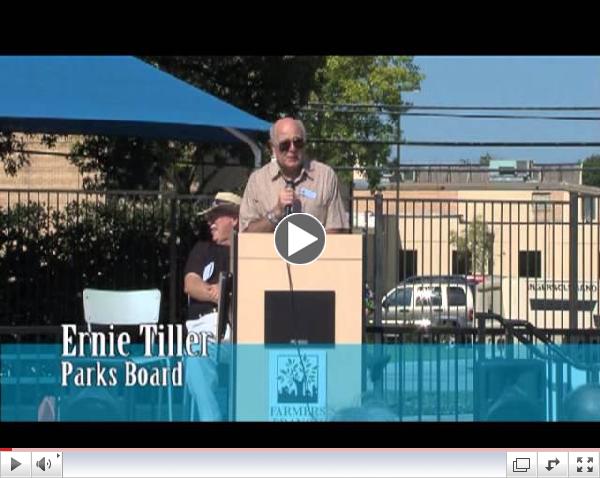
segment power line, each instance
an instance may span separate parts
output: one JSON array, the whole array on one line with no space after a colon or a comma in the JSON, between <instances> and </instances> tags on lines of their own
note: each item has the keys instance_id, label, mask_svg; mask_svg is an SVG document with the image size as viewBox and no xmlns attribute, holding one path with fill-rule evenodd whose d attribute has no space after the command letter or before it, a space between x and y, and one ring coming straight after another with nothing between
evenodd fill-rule
<instances>
[{"instance_id":1,"label":"power line","mask_svg":"<svg viewBox=\"0 0 600 478\"><path fill-rule=\"evenodd\" d=\"M463 110L468 111L472 110L489 111L600 111L600 106L591 106L587 107L575 106L523 106L495 107L453 106L447 106L411 105L408 109L427 110Z\"/></svg>"},{"instance_id":2,"label":"power line","mask_svg":"<svg viewBox=\"0 0 600 478\"><path fill-rule=\"evenodd\" d=\"M412 116L415 117L431 117L454 118L483 119L511 119L536 120L583 121L600 121L600 116L550 116L528 115L476 114L439 113L422 113L407 112L402 113L402 117ZM337 110L328 112L334 114L365 114L364 111ZM317 110L303 110L309 112L316 112ZM319 112L323 112L326 110L318 110Z\"/></svg>"},{"instance_id":3,"label":"power line","mask_svg":"<svg viewBox=\"0 0 600 478\"><path fill-rule=\"evenodd\" d=\"M406 104L402 105L396 104L372 103L321 103L311 102L307 106L318 106L330 108L344 108L383 109L391 111L403 111L408 109L417 110L463 110L498 111L600 111L600 106L467 106L435 105L418 105ZM307 110L311 108L301 108L301 110ZM321 112L327 110L317 110Z\"/></svg>"},{"instance_id":4,"label":"power line","mask_svg":"<svg viewBox=\"0 0 600 478\"><path fill-rule=\"evenodd\" d=\"M600 116L548 116L526 115L515 115L471 114L460 114L438 113L405 113L401 116L439 117L456 118L485 119L525 119L530 120L532 119L537 120L582 121L600 121Z\"/></svg>"},{"instance_id":5,"label":"power line","mask_svg":"<svg viewBox=\"0 0 600 478\"><path fill-rule=\"evenodd\" d=\"M352 144L375 145L393 145L427 147L523 147L600 147L600 142L484 142L462 141L412 141L374 140L359 140L339 138L316 138L308 141L309 143L324 144Z\"/></svg>"}]
</instances>

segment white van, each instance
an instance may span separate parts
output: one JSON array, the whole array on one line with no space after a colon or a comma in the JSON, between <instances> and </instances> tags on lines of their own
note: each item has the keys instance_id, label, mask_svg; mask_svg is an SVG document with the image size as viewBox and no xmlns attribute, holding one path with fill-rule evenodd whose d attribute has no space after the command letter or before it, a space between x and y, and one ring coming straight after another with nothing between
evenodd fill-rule
<instances>
[{"instance_id":1,"label":"white van","mask_svg":"<svg viewBox=\"0 0 600 478\"><path fill-rule=\"evenodd\" d=\"M403 325L412 324L423 327L434 326L474 327L474 299L477 281L464 276L416 276L407 279L386 294L382 301L382 315L383 325Z\"/></svg>"}]
</instances>

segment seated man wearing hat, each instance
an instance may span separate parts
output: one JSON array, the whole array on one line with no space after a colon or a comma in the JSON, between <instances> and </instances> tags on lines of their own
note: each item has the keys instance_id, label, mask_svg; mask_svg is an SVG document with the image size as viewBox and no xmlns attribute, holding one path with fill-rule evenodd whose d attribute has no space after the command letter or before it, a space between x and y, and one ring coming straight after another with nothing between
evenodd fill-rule
<instances>
[{"instance_id":1,"label":"seated man wearing hat","mask_svg":"<svg viewBox=\"0 0 600 478\"><path fill-rule=\"evenodd\" d=\"M230 242L233 230L238 226L239 207L242 200L238 195L226 192L220 192L216 196L210 208L201 212L210 225L211 242L201 241L197 242L188 256L184 273L184 291L189 296L188 319L186 323L188 331L199 332L207 332L214 337L209 341L214 343L217 336L217 306L220 294L218 282L220 272L227 272L229 268ZM190 357L186 362L186 387L191 394L197 407L201 420L216 421L221 419L221 412L215 394L218 383L214 346L209 345L209 357ZM224 339L228 340L229 326Z\"/></svg>"}]
</instances>

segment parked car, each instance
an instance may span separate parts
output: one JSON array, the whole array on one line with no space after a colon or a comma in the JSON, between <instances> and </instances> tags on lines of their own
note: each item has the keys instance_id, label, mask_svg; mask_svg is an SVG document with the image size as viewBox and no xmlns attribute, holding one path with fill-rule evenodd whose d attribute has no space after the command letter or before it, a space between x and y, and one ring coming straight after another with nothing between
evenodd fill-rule
<instances>
[{"instance_id":1,"label":"parked car","mask_svg":"<svg viewBox=\"0 0 600 478\"><path fill-rule=\"evenodd\" d=\"M407 279L399 284L385 295L382 301L382 319L384 325L403 325L412 324L423 327L436 326L470 327L474 326L474 314L477 280L466 276L415 276Z\"/></svg>"}]
</instances>

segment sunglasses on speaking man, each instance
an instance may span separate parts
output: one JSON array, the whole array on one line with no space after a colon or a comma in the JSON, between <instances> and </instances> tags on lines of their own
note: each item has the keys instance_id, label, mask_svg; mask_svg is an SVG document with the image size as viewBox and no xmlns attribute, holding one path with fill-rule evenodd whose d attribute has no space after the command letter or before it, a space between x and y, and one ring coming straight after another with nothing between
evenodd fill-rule
<instances>
[{"instance_id":1,"label":"sunglasses on speaking man","mask_svg":"<svg viewBox=\"0 0 600 478\"><path fill-rule=\"evenodd\" d=\"M305 143L304 139L299 137L296 137L291 140L288 139L283 141L278 144L278 148L281 153L286 152L290 149L292 144L293 144L294 148L298 150L302 149L304 147Z\"/></svg>"}]
</instances>

